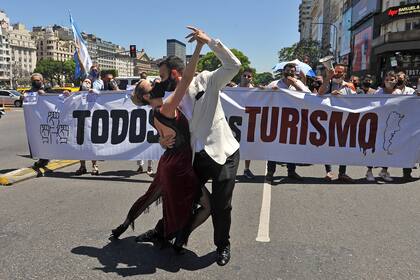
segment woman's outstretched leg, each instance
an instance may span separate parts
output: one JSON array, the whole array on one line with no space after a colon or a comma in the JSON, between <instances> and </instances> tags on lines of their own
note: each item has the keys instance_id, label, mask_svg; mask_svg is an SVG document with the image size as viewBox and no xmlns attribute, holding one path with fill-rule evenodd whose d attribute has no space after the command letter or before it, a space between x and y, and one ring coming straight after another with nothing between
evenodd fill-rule
<instances>
[{"instance_id":1,"label":"woman's outstretched leg","mask_svg":"<svg viewBox=\"0 0 420 280\"><path fill-rule=\"evenodd\" d=\"M112 231L111 236L113 238L118 239L120 235L126 231L130 224L134 230L134 221L154 202L158 200L161 196L161 188L153 181L147 192L142 196L133 204L128 213L127 217L123 223Z\"/></svg>"}]
</instances>

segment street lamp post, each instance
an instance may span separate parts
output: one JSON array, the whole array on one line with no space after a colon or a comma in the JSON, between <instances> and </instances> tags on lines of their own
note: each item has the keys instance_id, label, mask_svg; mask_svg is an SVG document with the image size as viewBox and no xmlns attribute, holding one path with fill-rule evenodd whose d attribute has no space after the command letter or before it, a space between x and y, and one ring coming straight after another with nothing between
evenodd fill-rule
<instances>
[{"instance_id":1,"label":"street lamp post","mask_svg":"<svg viewBox=\"0 0 420 280\"><path fill-rule=\"evenodd\" d=\"M338 29L336 25L332 23L325 23L323 22L319 23L315 22L311 22L312 25L318 24L319 25L325 25L332 26L334 28L335 32L335 41L334 56L337 63L338 60Z\"/></svg>"}]
</instances>

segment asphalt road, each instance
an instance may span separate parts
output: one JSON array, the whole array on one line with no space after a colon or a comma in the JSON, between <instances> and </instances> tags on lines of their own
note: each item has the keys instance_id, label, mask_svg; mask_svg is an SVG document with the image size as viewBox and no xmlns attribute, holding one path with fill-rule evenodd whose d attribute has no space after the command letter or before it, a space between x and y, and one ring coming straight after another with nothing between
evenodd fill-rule
<instances>
[{"instance_id":1,"label":"asphalt road","mask_svg":"<svg viewBox=\"0 0 420 280\"><path fill-rule=\"evenodd\" d=\"M355 184L326 183L322 179L324 172L324 166L298 167L298 173L305 177L305 182L299 183L285 179L286 169L279 166L273 186L264 185L271 195L269 207L262 207L265 162L252 162L251 168L257 176L253 182L242 177L242 161L233 199L233 220L231 232L232 260L226 267L219 267L215 262L212 224L210 219L190 237L187 255L177 256L169 249L160 250L149 244L136 244L133 237L153 226L161 214L161 206L154 206L137 220L135 232L128 230L119 242L111 242L107 239L111 229L121 223L130 206L147 188L151 178L145 174L135 174L136 162L120 161L100 162L101 176L84 175L80 177L73 176L77 166L71 166L47 175L6 187L0 187L0 279L120 279L124 277L128 279L352 279L420 279L420 181L405 183L397 177L395 183L368 183L363 179L366 168L348 167L349 175L358 179ZM22 111L12 112L0 120L0 172L29 165L34 161L25 157L28 153ZM268 210L268 228L269 242L256 242L262 208ZM390 169L391 174L396 177L403 175L400 169ZM416 169L412 174L418 178L420 174Z\"/></svg>"}]
</instances>

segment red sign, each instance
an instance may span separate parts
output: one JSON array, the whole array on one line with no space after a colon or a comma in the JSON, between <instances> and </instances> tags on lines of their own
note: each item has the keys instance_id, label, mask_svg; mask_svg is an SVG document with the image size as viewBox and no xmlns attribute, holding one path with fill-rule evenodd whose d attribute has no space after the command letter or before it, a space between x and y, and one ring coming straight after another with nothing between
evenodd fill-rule
<instances>
[{"instance_id":1,"label":"red sign","mask_svg":"<svg viewBox=\"0 0 420 280\"><path fill-rule=\"evenodd\" d=\"M392 17L398 15L399 9L393 10L394 9L390 9L388 12L388 15Z\"/></svg>"}]
</instances>

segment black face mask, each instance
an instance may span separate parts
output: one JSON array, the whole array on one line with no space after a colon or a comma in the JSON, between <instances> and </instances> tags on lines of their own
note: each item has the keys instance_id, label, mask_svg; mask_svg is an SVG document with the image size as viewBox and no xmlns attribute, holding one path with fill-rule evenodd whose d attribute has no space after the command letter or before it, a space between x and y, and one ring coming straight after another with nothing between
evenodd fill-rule
<instances>
[{"instance_id":1,"label":"black face mask","mask_svg":"<svg viewBox=\"0 0 420 280\"><path fill-rule=\"evenodd\" d=\"M322 84L322 82L318 81L314 81L312 84L312 86L313 88L318 90L321 86Z\"/></svg>"},{"instance_id":2,"label":"black face mask","mask_svg":"<svg viewBox=\"0 0 420 280\"><path fill-rule=\"evenodd\" d=\"M397 86L401 86L404 85L404 80L398 80L397 82Z\"/></svg>"},{"instance_id":3,"label":"black face mask","mask_svg":"<svg viewBox=\"0 0 420 280\"><path fill-rule=\"evenodd\" d=\"M41 81L32 81L32 85L31 83L33 89L36 90L38 90L42 89L42 85L43 86Z\"/></svg>"},{"instance_id":4,"label":"black face mask","mask_svg":"<svg viewBox=\"0 0 420 280\"><path fill-rule=\"evenodd\" d=\"M371 82L363 82L363 84L362 84L364 88L370 88L371 86Z\"/></svg>"},{"instance_id":5,"label":"black face mask","mask_svg":"<svg viewBox=\"0 0 420 280\"><path fill-rule=\"evenodd\" d=\"M151 94L151 98L163 98L165 94L165 92L171 92L175 90L176 86L176 82L174 79L170 78L168 78L168 79L159 83L155 83L155 84L150 94Z\"/></svg>"},{"instance_id":6,"label":"black face mask","mask_svg":"<svg viewBox=\"0 0 420 280\"><path fill-rule=\"evenodd\" d=\"M294 77L294 74L286 72L285 71L284 76L285 78L290 77Z\"/></svg>"}]
</instances>

